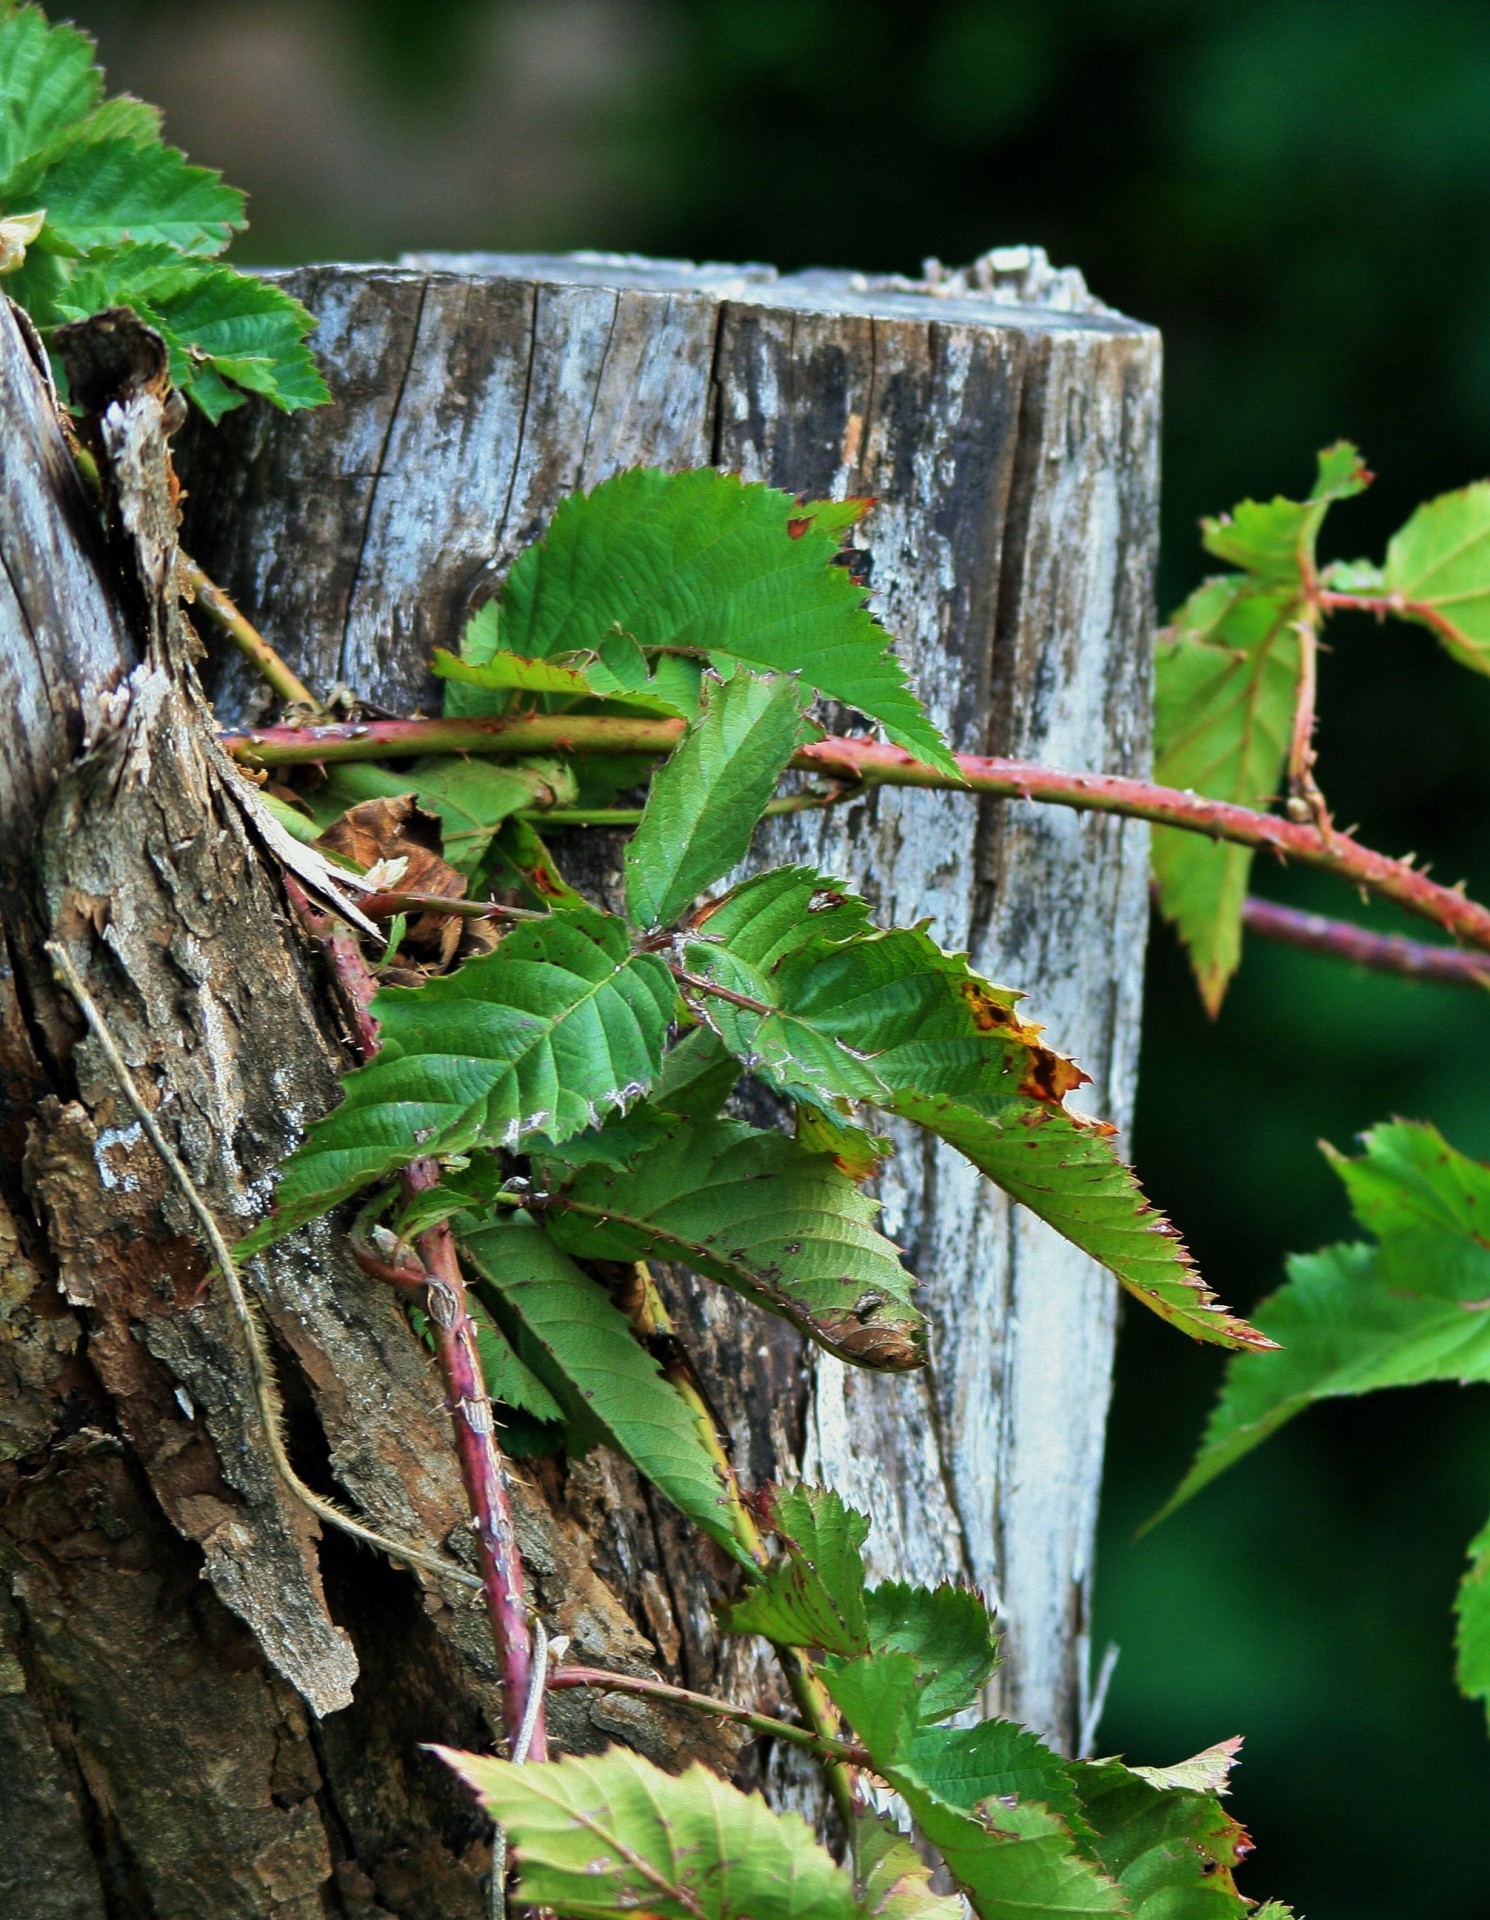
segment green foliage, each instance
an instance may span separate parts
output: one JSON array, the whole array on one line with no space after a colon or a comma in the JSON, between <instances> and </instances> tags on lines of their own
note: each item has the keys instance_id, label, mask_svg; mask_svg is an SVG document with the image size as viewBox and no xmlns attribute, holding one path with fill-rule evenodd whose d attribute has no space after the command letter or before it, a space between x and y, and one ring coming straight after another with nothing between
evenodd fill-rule
<instances>
[{"instance_id":1,"label":"green foliage","mask_svg":"<svg viewBox=\"0 0 1490 1920\"><path fill-rule=\"evenodd\" d=\"M1176 615L1156 655L1155 778L1163 784L1254 808L1266 806L1276 794L1287 757L1301 667L1301 625L1314 619L1308 599L1316 584L1315 544L1329 505L1361 491L1369 481L1354 447L1344 442L1320 454L1315 485L1306 501L1243 502L1230 515L1203 523L1207 550L1244 570L1202 584ZM1174 924L1191 957L1205 1004L1215 1014L1240 957L1241 915L1253 858L1250 848L1209 842L1194 833L1159 826L1151 838L1161 910Z\"/></svg>"},{"instance_id":2,"label":"green foliage","mask_svg":"<svg viewBox=\"0 0 1490 1920\"><path fill-rule=\"evenodd\" d=\"M515 812L572 801L577 789L572 769L565 763L551 758L501 762L487 759L431 756L392 769L365 762L333 763L323 784L303 797L306 807L322 830L351 807L373 798L396 798L409 793L441 822L443 858L461 872L473 873L486 857L498 827Z\"/></svg>"},{"instance_id":3,"label":"green foliage","mask_svg":"<svg viewBox=\"0 0 1490 1920\"><path fill-rule=\"evenodd\" d=\"M1360 1160L1332 1159L1345 1180L1356 1217L1379 1241L1337 1246L1289 1261L1289 1282L1258 1309L1258 1321L1280 1343L1281 1351L1234 1358L1195 1464L1164 1510L1170 1512L1304 1408L1321 1399L1437 1380L1490 1380L1490 1320L1483 1308L1490 1291L1490 1258L1476 1222L1490 1215L1490 1170L1456 1153L1428 1125L1394 1122L1368 1132Z\"/></svg>"},{"instance_id":4,"label":"green foliage","mask_svg":"<svg viewBox=\"0 0 1490 1920\"><path fill-rule=\"evenodd\" d=\"M1252 1849L1248 1836L1212 1795L1179 1788L1162 1789L1115 1761L1085 1765L1080 1770L1083 1813L1095 1831L1093 1854L1123 1891L1133 1920L1167 1920L1180 1913L1188 1920L1244 1920L1250 1904L1238 1894L1231 1873Z\"/></svg>"},{"instance_id":5,"label":"green foliage","mask_svg":"<svg viewBox=\"0 0 1490 1920\"><path fill-rule=\"evenodd\" d=\"M1460 491L1445 494L1419 507L1390 542L1381 580L1382 591L1397 603L1393 609L1404 618L1428 627L1456 660L1480 673L1490 672L1490 482L1481 481Z\"/></svg>"},{"instance_id":6,"label":"green foliage","mask_svg":"<svg viewBox=\"0 0 1490 1920\"><path fill-rule=\"evenodd\" d=\"M49 26L38 7L0 0L0 223L24 241L8 250L6 291L29 311L43 333L111 306L130 306L166 340L172 381L214 420L255 392L285 410L320 404L328 392L303 342L314 323L306 310L278 289L211 261L245 223L243 195L162 142L157 111L128 97L105 101L91 41L69 25Z\"/></svg>"},{"instance_id":7,"label":"green foliage","mask_svg":"<svg viewBox=\"0 0 1490 1920\"><path fill-rule=\"evenodd\" d=\"M486 1810L509 1834L517 1868L519 1901L555 1910L567 1920L630 1920L643 1913L670 1920L855 1920L872 1910L860 1905L849 1877L816 1842L800 1815L772 1813L757 1795L745 1795L696 1764L680 1776L666 1774L638 1755L615 1746L603 1754L528 1766L435 1748L475 1790Z\"/></svg>"},{"instance_id":8,"label":"green foliage","mask_svg":"<svg viewBox=\"0 0 1490 1920\"><path fill-rule=\"evenodd\" d=\"M283 1168L275 1213L250 1237L246 1250L253 1251L421 1156L463 1153L480 1144L516 1147L535 1133L560 1141L643 1094L659 1070L673 999L670 976L654 955L632 953L622 921L587 908L566 909L509 931L495 951L417 989L387 989L376 996L372 1010L382 1027L382 1045L375 1060L346 1077L344 1102L319 1123Z\"/></svg>"},{"instance_id":9,"label":"green foliage","mask_svg":"<svg viewBox=\"0 0 1490 1920\"><path fill-rule=\"evenodd\" d=\"M835 558L863 503L797 502L784 492L708 469L672 474L636 467L560 504L545 538L519 556L503 589L499 613L502 649L519 657L581 666L599 691L643 690L647 667L625 668L626 650L612 644L618 632L636 650L670 649L771 672L795 673L821 695L849 702L882 724L890 738L923 760L953 773L956 765L910 691L884 632L865 609L863 591ZM593 660L608 669L606 682L588 671Z\"/></svg>"},{"instance_id":10,"label":"green foliage","mask_svg":"<svg viewBox=\"0 0 1490 1920\"><path fill-rule=\"evenodd\" d=\"M1288 1261L1288 1283L1258 1309L1259 1323L1279 1340L1282 1351L1234 1358L1193 1466L1158 1517L1166 1516L1298 1413L1319 1400L1435 1381L1490 1382L1490 1168L1453 1150L1432 1126L1398 1121L1381 1125L1363 1136L1364 1153L1351 1159L1326 1151L1345 1184L1356 1219L1375 1242L1339 1245ZM1489 1529L1475 1540L1458 1603L1459 1680L1463 1691L1490 1704L1490 1606L1486 1599Z\"/></svg>"},{"instance_id":11,"label":"green foliage","mask_svg":"<svg viewBox=\"0 0 1490 1920\"><path fill-rule=\"evenodd\" d=\"M1456 1600L1456 1678L1461 1691L1467 1698L1481 1700L1490 1715L1490 1523L1470 1543L1468 1551L1469 1567L1463 1578Z\"/></svg>"},{"instance_id":12,"label":"green foliage","mask_svg":"<svg viewBox=\"0 0 1490 1920\"><path fill-rule=\"evenodd\" d=\"M725 682L705 676L702 709L676 750L652 780L642 819L626 848L625 867L628 913L640 928L668 925L698 896L744 857L753 831L797 743L802 721L802 694L796 678L742 673Z\"/></svg>"},{"instance_id":13,"label":"green foliage","mask_svg":"<svg viewBox=\"0 0 1490 1920\"><path fill-rule=\"evenodd\" d=\"M509 1307L548 1356L572 1399L571 1414L596 1426L607 1442L624 1455L684 1512L732 1554L743 1554L728 1516L725 1486L687 1406L633 1337L626 1320L597 1282L566 1258L549 1237L529 1223L501 1222L464 1235L462 1249L478 1274Z\"/></svg>"},{"instance_id":14,"label":"green foliage","mask_svg":"<svg viewBox=\"0 0 1490 1920\"><path fill-rule=\"evenodd\" d=\"M1285 763L1297 689L1300 647L1296 596L1281 588L1252 589L1234 576L1207 582L1190 597L1159 644L1156 659L1155 777L1163 784L1254 807L1266 805L1276 793ZM1156 827L1152 833L1152 854L1161 910L1174 925L1190 956L1206 1007L1215 1014L1240 959L1242 910L1252 866L1252 850L1230 843L1214 843L1179 829Z\"/></svg>"},{"instance_id":15,"label":"green foliage","mask_svg":"<svg viewBox=\"0 0 1490 1920\"><path fill-rule=\"evenodd\" d=\"M840 1358L883 1367L909 1367L922 1363L923 1322L911 1299L912 1281L893 1246L873 1225L879 1207L824 1155L807 1153L789 1136L725 1120L678 1121L617 1165L606 1161L584 1166L568 1184L555 1180L562 1158L545 1166L549 1231L577 1257L609 1260L677 1259L792 1322Z\"/></svg>"}]
</instances>

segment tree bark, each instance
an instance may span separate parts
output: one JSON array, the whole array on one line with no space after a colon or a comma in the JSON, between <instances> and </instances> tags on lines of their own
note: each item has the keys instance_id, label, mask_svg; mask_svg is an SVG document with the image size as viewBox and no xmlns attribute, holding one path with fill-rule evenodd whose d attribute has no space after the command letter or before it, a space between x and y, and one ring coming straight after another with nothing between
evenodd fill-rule
<instances>
[{"instance_id":1,"label":"tree bark","mask_svg":"<svg viewBox=\"0 0 1490 1920\"><path fill-rule=\"evenodd\" d=\"M93 342L92 440L105 476L106 539L79 488L34 355L10 318L0 324L0 664L4 685L0 860L9 959L0 986L5 1131L0 1203L0 1909L21 1919L476 1915L485 1830L420 1742L490 1745L501 1723L483 1617L460 1586L399 1568L320 1529L274 1473L247 1385L242 1345L185 1211L40 952L43 937L63 938L190 1172L230 1232L263 1211L272 1167L334 1097L341 1016L289 916L240 779L215 746L178 597L163 385L127 328ZM256 405L183 439L188 548L321 695L339 683L396 712L436 706L426 667L567 492L634 462L717 463L798 491L875 495L862 535L875 603L954 746L1144 772L1156 479L1158 337L1057 285L1056 307L991 270L937 287L609 262L469 260L288 275L314 312L335 406L288 420ZM665 1284L749 1484L805 1469L870 1509L879 1571L971 1578L999 1597L1009 1637L1001 1706L1075 1744L1115 1302L1112 1282L942 1150L909 1143L883 1179L888 1230L908 1248L932 1321L932 1367L912 1381L850 1374L722 1292L673 1273ZM835 816L796 816L761 831L752 860L810 859L1030 992L1032 1010L1094 1076L1093 1107L1124 1123L1131 1103L1145 916L1145 832L1131 823L888 789ZM299 1472L389 1533L472 1559L441 1389L392 1292L364 1277L326 1224L277 1250L258 1275ZM719 1639L709 1612L729 1570L622 1462L604 1454L528 1463L515 1491L525 1562L545 1618L583 1660L779 1705L782 1683L755 1648ZM551 1738L562 1749L626 1739L659 1760L736 1762L736 1735L620 1695L555 1697ZM215 647L203 671L223 722L259 716L263 690ZM616 841L576 832L558 843L565 867L603 892L615 885ZM755 1748L746 1771L811 1799L793 1760Z\"/></svg>"}]
</instances>

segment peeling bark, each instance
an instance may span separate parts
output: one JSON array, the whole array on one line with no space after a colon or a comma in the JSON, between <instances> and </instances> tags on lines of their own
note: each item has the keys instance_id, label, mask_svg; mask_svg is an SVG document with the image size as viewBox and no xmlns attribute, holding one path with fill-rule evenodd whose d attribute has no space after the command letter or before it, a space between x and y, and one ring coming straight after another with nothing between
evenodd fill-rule
<instances>
[{"instance_id":1,"label":"peeling bark","mask_svg":"<svg viewBox=\"0 0 1490 1920\"><path fill-rule=\"evenodd\" d=\"M489 1839L467 1796L421 1745L490 1746L501 1731L497 1674L483 1613L467 1590L327 1533L277 1476L247 1380L243 1344L188 1213L41 952L45 937L64 942L171 1142L230 1237L264 1210L273 1167L332 1099L345 1048L338 1004L291 918L244 779L218 751L178 590L170 401L148 337L117 317L76 335L74 383L104 480L104 521L83 493L32 342L0 313L0 1225L0 1910L21 1920L441 1919L476 1915ZM255 406L184 448L192 550L323 695L337 680L395 708L434 703L424 666L567 491L641 458L682 465L712 458L799 490L875 492L873 586L954 744L1143 769L1156 358L1154 335L1102 312L1060 315L817 278L519 262L447 270L309 270L295 284L316 311L337 407L286 421ZM1073 1725L1112 1321L1111 1284L937 1152L918 1148L886 1186L890 1222L925 1276L941 1359L922 1382L881 1382L810 1359L790 1330L679 1272L661 1282L750 1483L808 1464L872 1503L884 1571L972 1575L1012 1599L1012 1704L1067 1739ZM813 857L1023 984L1097 1077L1097 1102L1122 1118L1131 1092L1142 937L1142 833L1114 822L1026 822L1016 807L885 792L833 824L797 818L762 835L756 858ZM251 1277L271 1341L296 1471L381 1530L474 1563L441 1385L392 1292L364 1275L326 1222L272 1251ZM731 1569L615 1457L525 1462L513 1493L526 1570L550 1631L571 1636L574 1660L781 1706L786 1689L755 1646L719 1639L710 1610ZM550 1740L562 1750L623 1739L663 1763L737 1761L738 1734L628 1696L569 1692L551 1700ZM614 841L572 835L565 864L602 895L616 886ZM205 669L224 719L250 714L259 690L219 658ZM796 1760L747 1749L747 1774L810 1801Z\"/></svg>"}]
</instances>

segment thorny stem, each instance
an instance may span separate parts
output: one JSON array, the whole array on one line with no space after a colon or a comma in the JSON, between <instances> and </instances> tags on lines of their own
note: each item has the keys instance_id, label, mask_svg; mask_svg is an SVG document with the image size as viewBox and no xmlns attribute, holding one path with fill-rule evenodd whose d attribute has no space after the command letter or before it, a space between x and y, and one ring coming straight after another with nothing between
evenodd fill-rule
<instances>
[{"instance_id":1,"label":"thorny stem","mask_svg":"<svg viewBox=\"0 0 1490 1920\"><path fill-rule=\"evenodd\" d=\"M902 749L865 739L829 738L800 748L790 765L866 788L885 785L971 792L1138 818L1261 850L1323 870L1400 905L1474 946L1490 951L1490 910L1411 866L1363 846L1343 831L1323 836L1315 826L1127 776L1067 771L991 756L959 756L957 780L919 762ZM683 733L683 721L629 716L553 714L519 718L414 720L272 729L219 736L233 756L254 764L290 764L332 759L375 759L436 752L524 754L540 751L667 754Z\"/></svg>"},{"instance_id":2,"label":"thorny stem","mask_svg":"<svg viewBox=\"0 0 1490 1920\"><path fill-rule=\"evenodd\" d=\"M431 1334L446 1387L458 1458L476 1537L480 1580L503 1678L504 1720L510 1751L516 1748L532 1686L532 1655L522 1569L501 1455L454 1241L448 1223L441 1222L417 1237ZM310 906L301 890L288 881L296 910L322 947L354 1020L358 1050L366 1060L377 1051L380 1034L369 1010L375 983L353 935ZM439 1183L439 1165L426 1157L405 1168L401 1181L406 1199ZM546 1759L546 1739L540 1701L539 1716L529 1738L533 1758ZM407 1268L380 1275L405 1288L415 1277ZM367 1271L375 1271L365 1248L354 1241L354 1250Z\"/></svg>"},{"instance_id":3,"label":"thorny stem","mask_svg":"<svg viewBox=\"0 0 1490 1920\"><path fill-rule=\"evenodd\" d=\"M1490 987L1490 956L1449 947L1438 947L1401 936L1378 934L1350 923L1315 915L1252 896L1244 902L1242 918L1246 931L1275 941L1395 975L1480 988Z\"/></svg>"},{"instance_id":4,"label":"thorny stem","mask_svg":"<svg viewBox=\"0 0 1490 1920\"><path fill-rule=\"evenodd\" d=\"M273 1466L290 1492L321 1521L405 1563L417 1565L469 1588L480 1583L460 1564L421 1547L392 1539L365 1525L307 1486L295 1471L283 1446L283 1410L263 1330L243 1288L234 1257L211 1211L186 1168L161 1131L154 1112L146 1104L102 1014L83 983L64 946L48 941L45 947L61 981L82 1012L147 1138L198 1222L226 1286L230 1305L249 1354L250 1384Z\"/></svg>"},{"instance_id":5,"label":"thorny stem","mask_svg":"<svg viewBox=\"0 0 1490 1920\"><path fill-rule=\"evenodd\" d=\"M732 1703L648 1677L616 1673L596 1668L576 1666L555 1668L548 1681L550 1690L592 1687L661 1699L743 1725L762 1735L802 1747L838 1766L867 1764L868 1756L857 1746L736 1705Z\"/></svg>"},{"instance_id":6,"label":"thorny stem","mask_svg":"<svg viewBox=\"0 0 1490 1920\"><path fill-rule=\"evenodd\" d=\"M504 905L499 902L477 900L416 891L381 891L361 897L358 904L372 918L387 918L401 912L431 912L472 919L489 918L516 921L536 921L550 918L545 912Z\"/></svg>"},{"instance_id":7,"label":"thorny stem","mask_svg":"<svg viewBox=\"0 0 1490 1920\"><path fill-rule=\"evenodd\" d=\"M510 1748L515 1756L533 1683L532 1649L522 1569L503 1463L495 1438L495 1426L452 1230L443 1221L418 1236L417 1245L427 1273L427 1310L436 1356L446 1383L461 1470L473 1519L485 1596L503 1676L505 1724ZM403 1189L409 1199L439 1183L438 1163L425 1158L404 1169ZM537 1762L548 1757L541 1699L529 1738L529 1755Z\"/></svg>"},{"instance_id":8,"label":"thorny stem","mask_svg":"<svg viewBox=\"0 0 1490 1920\"><path fill-rule=\"evenodd\" d=\"M851 1766L857 1755L836 1738L839 1718L809 1656L801 1648L773 1640L771 1644L780 1661L790 1692L810 1732L794 1729L790 1736L800 1744L812 1744L846 1833L852 1835L855 1810L855 1790ZM692 1414L703 1445L713 1461L725 1489L731 1527L739 1544L757 1565L765 1567L768 1557L763 1539L742 1493L712 1408L686 1356L681 1354L663 1365L663 1371ZM633 1265L635 1290L624 1303L633 1328L644 1341L674 1334L673 1322L644 1260ZM761 1724L762 1718L732 1708L732 1716L773 1735L784 1722ZM709 1697L689 1696L699 1705Z\"/></svg>"},{"instance_id":9,"label":"thorny stem","mask_svg":"<svg viewBox=\"0 0 1490 1920\"><path fill-rule=\"evenodd\" d=\"M286 701L306 708L316 716L325 711L319 701L221 588L217 586L196 563L183 554L180 558L181 572L193 592L196 604L239 649L273 691Z\"/></svg>"},{"instance_id":10,"label":"thorny stem","mask_svg":"<svg viewBox=\"0 0 1490 1920\"><path fill-rule=\"evenodd\" d=\"M1334 831L1323 795L1313 775L1316 755L1313 743L1316 724L1318 633L1318 604L1306 602L1306 610L1296 625L1300 643L1298 681L1287 765L1289 793L1289 817L1312 821L1322 837L1328 841Z\"/></svg>"}]
</instances>

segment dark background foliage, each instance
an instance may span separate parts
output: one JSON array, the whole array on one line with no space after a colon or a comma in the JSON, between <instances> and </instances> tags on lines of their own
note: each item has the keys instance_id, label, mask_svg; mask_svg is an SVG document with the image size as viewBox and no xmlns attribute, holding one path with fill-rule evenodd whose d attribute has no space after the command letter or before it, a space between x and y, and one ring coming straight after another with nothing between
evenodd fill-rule
<instances>
[{"instance_id":1,"label":"dark background foliage","mask_svg":"<svg viewBox=\"0 0 1490 1920\"><path fill-rule=\"evenodd\" d=\"M114 80L166 105L171 136L254 193L247 258L371 257L411 246L598 248L912 271L927 253L962 262L993 244L1036 240L1114 303L1163 327L1168 365L1163 599L1170 605L1200 573L1194 521L1239 497L1304 485L1315 448L1344 433L1382 474L1371 495L1338 511L1325 553L1374 552L1416 501L1490 468L1490 8L1452 0L646 0L79 0L74 15L98 34ZM1478 1394L1440 1388L1317 1411L1149 1539L1130 1538L1181 1472L1214 1388L1218 1365L1142 1315L1126 1326L1113 1428L1095 1637L1122 1644L1101 1744L1167 1760L1241 1729L1249 1739L1236 1802L1263 1844L1253 1891L1285 1893L1310 1920L1462 1920L1485 1912L1482 1836L1490 1765L1480 1714L1452 1692L1448 1610L1465 1542L1490 1506L1490 1411ZM1350 1232L1337 1185L1315 1150L1393 1112L1434 1119L1460 1147L1490 1156L1490 1004L1463 992L1378 980L1256 944L1218 1025L1202 1015L1167 932L1155 937L1135 1154L1223 1297L1245 1308L1278 1283L1283 1255ZM1414 849L1490 898L1490 688L1438 657L1426 636L1337 622L1323 676L1323 782L1341 817L1387 850ZM1327 911L1363 911L1337 888L1268 869L1259 888Z\"/></svg>"}]
</instances>

